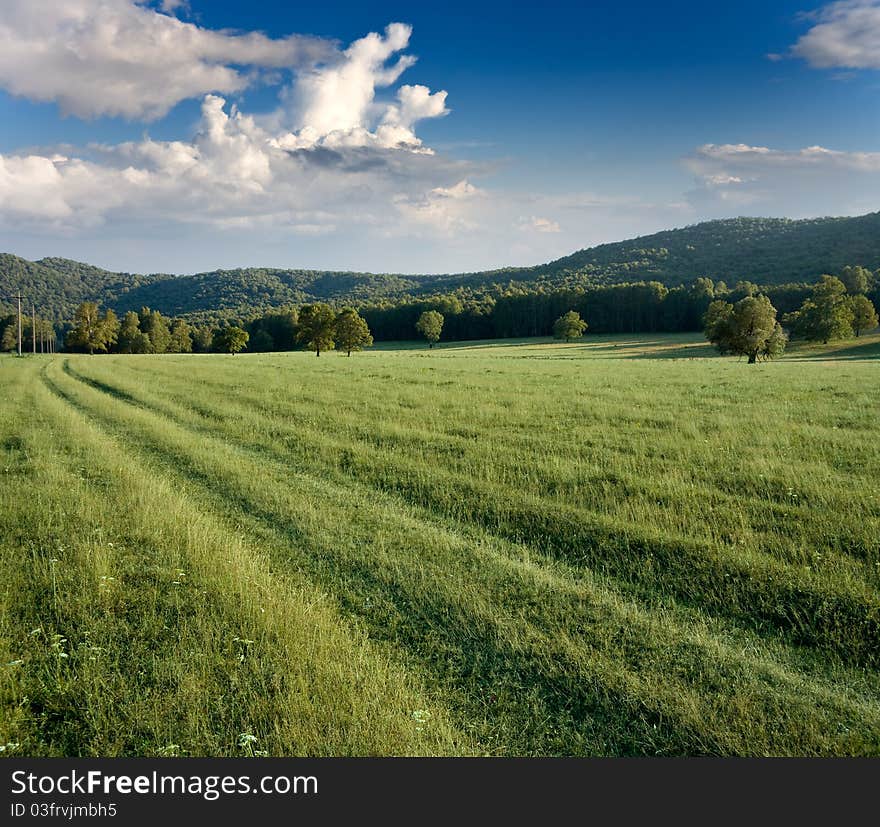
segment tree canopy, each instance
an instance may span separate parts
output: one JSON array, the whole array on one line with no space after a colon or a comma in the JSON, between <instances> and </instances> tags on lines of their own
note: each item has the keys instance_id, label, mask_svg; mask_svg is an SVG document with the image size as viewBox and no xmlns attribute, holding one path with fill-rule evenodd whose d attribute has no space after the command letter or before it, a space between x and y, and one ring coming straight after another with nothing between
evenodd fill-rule
<instances>
[{"instance_id":1,"label":"tree canopy","mask_svg":"<svg viewBox=\"0 0 880 827\"><path fill-rule=\"evenodd\" d=\"M865 294L873 283L873 275L870 270L860 266L847 266L842 269L840 278L845 286L847 292L851 295Z\"/></svg>"},{"instance_id":2,"label":"tree canopy","mask_svg":"<svg viewBox=\"0 0 880 827\"><path fill-rule=\"evenodd\" d=\"M721 354L728 353L747 357L750 365L761 359L772 359L782 354L788 338L777 320L777 312L766 295L744 297L734 304L721 300L712 301L705 316L705 337L716 346Z\"/></svg>"},{"instance_id":3,"label":"tree canopy","mask_svg":"<svg viewBox=\"0 0 880 827\"><path fill-rule=\"evenodd\" d=\"M92 354L96 351L107 351L116 342L120 326L117 316L112 310L108 310L102 315L96 302L83 302L76 310L73 327L68 334L66 340L66 346L74 348L83 349Z\"/></svg>"},{"instance_id":4,"label":"tree canopy","mask_svg":"<svg viewBox=\"0 0 880 827\"><path fill-rule=\"evenodd\" d=\"M850 305L853 315L852 327L854 332L857 337L864 331L870 330L878 326L878 315L872 302L865 295L856 295L851 297L850 301Z\"/></svg>"},{"instance_id":5,"label":"tree canopy","mask_svg":"<svg viewBox=\"0 0 880 827\"><path fill-rule=\"evenodd\" d=\"M417 321L415 326L417 331L427 340L430 349L438 341L441 335L444 323L444 316L439 312L435 310L430 310L422 313Z\"/></svg>"},{"instance_id":6,"label":"tree canopy","mask_svg":"<svg viewBox=\"0 0 880 827\"><path fill-rule=\"evenodd\" d=\"M844 284L840 279L829 275L823 275L819 282L814 286L810 298L805 301L797 311L786 316L785 321L791 328L795 335L810 341L820 341L824 343L836 339L847 338L853 335L854 310Z\"/></svg>"},{"instance_id":7,"label":"tree canopy","mask_svg":"<svg viewBox=\"0 0 880 827\"><path fill-rule=\"evenodd\" d=\"M587 323L582 320L578 312L571 310L558 318L554 324L554 337L568 341L581 337L588 327Z\"/></svg>"},{"instance_id":8,"label":"tree canopy","mask_svg":"<svg viewBox=\"0 0 880 827\"><path fill-rule=\"evenodd\" d=\"M224 353L228 353L234 355L244 349L249 340L249 333L236 325L220 329L213 335L213 343L215 350Z\"/></svg>"},{"instance_id":9,"label":"tree canopy","mask_svg":"<svg viewBox=\"0 0 880 827\"><path fill-rule=\"evenodd\" d=\"M324 303L302 306L299 315L299 330L296 339L315 352L319 358L322 350L332 350L335 346L335 329L336 317L331 307Z\"/></svg>"},{"instance_id":10,"label":"tree canopy","mask_svg":"<svg viewBox=\"0 0 880 827\"><path fill-rule=\"evenodd\" d=\"M373 344L373 339L366 321L352 308L344 308L335 318L335 337L336 345L350 357L352 351L358 351Z\"/></svg>"}]
</instances>

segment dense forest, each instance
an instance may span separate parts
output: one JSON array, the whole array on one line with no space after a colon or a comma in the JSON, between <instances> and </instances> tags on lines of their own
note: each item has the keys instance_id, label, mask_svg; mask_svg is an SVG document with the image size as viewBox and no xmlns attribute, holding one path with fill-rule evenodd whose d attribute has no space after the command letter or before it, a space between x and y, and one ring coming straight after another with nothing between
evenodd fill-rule
<instances>
[{"instance_id":1,"label":"dense forest","mask_svg":"<svg viewBox=\"0 0 880 827\"><path fill-rule=\"evenodd\" d=\"M594 330L648 325L662 329L674 324L675 314L687 313L674 290L704 277L734 285L743 279L780 290L783 285L813 283L824 273L839 273L845 265L856 264L875 270L880 267L880 212L858 217L801 220L748 218L713 221L583 250L545 265L466 274L422 276L260 268L224 270L185 276L115 273L64 259L50 258L32 262L10 255L0 255L0 314L14 310L9 298L20 290L41 316L59 322L69 322L81 301L93 301L122 315L146 306L195 323L216 324L253 318L273 309L316 302L361 306L376 322L397 329L402 322L393 320L416 312L414 307L448 299L462 303L464 315L486 330L511 330L505 314L532 314L531 330L547 330L539 311L523 309L531 302L542 304L550 294L568 290L595 299L594 315L604 300L624 294L601 292L600 288L630 284L625 290L649 292L658 288L631 286L656 282L674 295L662 315L656 308L640 321L629 317L623 309L619 321L597 320ZM489 304L498 321L490 324L486 317Z\"/></svg>"},{"instance_id":2,"label":"dense forest","mask_svg":"<svg viewBox=\"0 0 880 827\"><path fill-rule=\"evenodd\" d=\"M434 311L441 315L440 341L550 336L558 319L571 310L586 323L591 334L626 333L692 332L704 329L704 316L713 300L735 303L748 296L766 295L780 319L794 319L807 301L814 298L815 284L759 285L744 280L729 288L725 282L702 278L670 289L658 282L636 282L627 284L555 289L511 283L482 290L460 288L450 293L355 304L357 315L366 322L371 341L402 341L421 337L417 323L422 315ZM203 352L231 352L225 343L230 330L240 331L244 338L240 349L255 352L292 350L303 344L303 308L322 308L330 320L336 315L329 305L290 305L265 312L251 311L239 316L209 317L192 324L182 317L168 317L146 306L118 318L111 308L102 313L93 303L87 328L100 327L106 320L112 329L108 342L110 351L128 353ZM880 270L875 274L858 267L846 267L842 275L851 270L862 274L863 283L851 292L865 296L875 306L880 306ZM0 316L0 338L3 350L15 349L16 316ZM70 321L57 328L38 318L38 329L55 330L68 350L83 350L69 335L72 328ZM32 349L31 320L24 316L23 337L25 351ZM78 324L85 304L76 311Z\"/></svg>"}]
</instances>

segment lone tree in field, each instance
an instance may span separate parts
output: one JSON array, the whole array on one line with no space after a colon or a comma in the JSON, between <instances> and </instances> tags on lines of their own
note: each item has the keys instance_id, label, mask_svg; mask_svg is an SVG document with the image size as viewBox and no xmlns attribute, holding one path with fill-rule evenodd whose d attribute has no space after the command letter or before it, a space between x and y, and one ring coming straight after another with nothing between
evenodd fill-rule
<instances>
[{"instance_id":1,"label":"lone tree in field","mask_svg":"<svg viewBox=\"0 0 880 827\"><path fill-rule=\"evenodd\" d=\"M554 333L554 338L569 341L579 338L583 335L588 326L576 311L569 311L555 321L553 329Z\"/></svg>"},{"instance_id":2,"label":"lone tree in field","mask_svg":"<svg viewBox=\"0 0 880 827\"><path fill-rule=\"evenodd\" d=\"M332 309L325 303L303 306L299 314L299 328L297 336L297 340L316 352L318 358L322 350L332 350L335 346L335 329L336 317Z\"/></svg>"},{"instance_id":3,"label":"lone tree in field","mask_svg":"<svg viewBox=\"0 0 880 827\"><path fill-rule=\"evenodd\" d=\"M444 318L442 314L434 310L430 310L422 313L415 325L416 329L428 342L430 349L439 340L442 330L444 322Z\"/></svg>"},{"instance_id":4,"label":"lone tree in field","mask_svg":"<svg viewBox=\"0 0 880 827\"><path fill-rule=\"evenodd\" d=\"M862 331L870 330L878 326L878 315L872 302L865 295L855 295L850 298L850 307L853 313L852 328L857 338Z\"/></svg>"},{"instance_id":5,"label":"lone tree in field","mask_svg":"<svg viewBox=\"0 0 880 827\"><path fill-rule=\"evenodd\" d=\"M776 318L777 312L767 296L746 296L735 304L719 300L711 303L704 317L706 338L716 346L720 353L747 356L749 365L761 359L772 359L782 354L788 338Z\"/></svg>"},{"instance_id":6,"label":"lone tree in field","mask_svg":"<svg viewBox=\"0 0 880 827\"><path fill-rule=\"evenodd\" d=\"M97 302L83 302L77 309L74 319L74 328L67 334L66 345L72 347L86 349L92 356L96 350L105 352L116 342L120 327L119 321L113 310L108 310L101 316Z\"/></svg>"},{"instance_id":7,"label":"lone tree in field","mask_svg":"<svg viewBox=\"0 0 880 827\"><path fill-rule=\"evenodd\" d=\"M845 286L841 280L833 276L823 275L820 281L814 286L811 297L804 302L799 310L786 316L785 321L791 328L795 335L810 341L820 341L824 343L836 339L847 338L853 335L854 314Z\"/></svg>"},{"instance_id":8,"label":"lone tree in field","mask_svg":"<svg viewBox=\"0 0 880 827\"><path fill-rule=\"evenodd\" d=\"M335 338L336 344L340 350L344 350L349 358L352 351L358 351L373 344L373 338L366 321L353 308L344 308L335 318Z\"/></svg>"},{"instance_id":9,"label":"lone tree in field","mask_svg":"<svg viewBox=\"0 0 880 827\"><path fill-rule=\"evenodd\" d=\"M249 340L249 333L237 325L218 330L213 337L213 346L217 351L234 355L242 350L247 344Z\"/></svg>"}]
</instances>

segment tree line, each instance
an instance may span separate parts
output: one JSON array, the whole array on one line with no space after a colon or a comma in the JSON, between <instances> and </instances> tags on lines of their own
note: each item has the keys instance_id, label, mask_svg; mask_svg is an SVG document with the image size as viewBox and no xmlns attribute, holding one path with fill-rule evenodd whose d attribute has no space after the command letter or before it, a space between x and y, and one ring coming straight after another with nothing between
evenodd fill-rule
<instances>
[{"instance_id":1,"label":"tree line","mask_svg":"<svg viewBox=\"0 0 880 827\"><path fill-rule=\"evenodd\" d=\"M812 294L813 286L809 284L793 284L763 287L748 281L739 281L731 288L724 282L701 277L686 285L670 288L656 281L566 288L548 285L535 287L512 283L483 291L461 289L449 294L361 305L359 309L377 341L412 340L415 323L424 312L433 310L444 316L442 341L551 336L558 318L569 311L575 311L594 334L628 333L697 332L703 330L705 313L713 301L722 300L733 304L747 296L766 295L781 315L797 312ZM864 294L876 304L880 299L880 275L848 266L840 275L845 278L848 272L858 270L870 276Z\"/></svg>"},{"instance_id":2,"label":"tree line","mask_svg":"<svg viewBox=\"0 0 880 827\"><path fill-rule=\"evenodd\" d=\"M81 302L64 338L66 348L73 351L130 353L249 352L287 351L306 346L318 355L335 347L349 354L376 341L410 340L422 335L431 347L438 341L509 338L557 335L560 320L570 313L596 334L627 333L694 332L707 329L707 313L717 324L721 305L737 306L742 300L764 296L773 309L773 314L790 336L823 340L858 334L876 325L874 306L880 296L880 275L856 266L847 266L837 277L825 276L815 285L795 284L761 288L750 281L738 281L731 289L723 282L701 277L688 284L670 289L656 281L574 288L528 287L515 283L486 290L459 289L452 293L414 299L390 300L339 309L323 303L286 307L250 317L200 324L164 315L147 307L126 313L122 319L92 302ZM4 349L12 349L11 321L15 318L0 319L0 332Z\"/></svg>"},{"instance_id":3,"label":"tree line","mask_svg":"<svg viewBox=\"0 0 880 827\"><path fill-rule=\"evenodd\" d=\"M321 356L321 352L338 348L348 355L372 344L373 339L365 321L354 308L344 308L338 312L326 304L305 305L301 308L270 314L250 322L246 328L234 323L215 328L207 326L192 326L184 320L165 317L158 311L145 307L138 313L130 311L120 320L112 309L102 311L96 302L82 302L77 309L72 324L65 338L65 349L73 352L143 354L210 352L236 354L247 348L254 351L287 350L301 344Z\"/></svg>"}]
</instances>

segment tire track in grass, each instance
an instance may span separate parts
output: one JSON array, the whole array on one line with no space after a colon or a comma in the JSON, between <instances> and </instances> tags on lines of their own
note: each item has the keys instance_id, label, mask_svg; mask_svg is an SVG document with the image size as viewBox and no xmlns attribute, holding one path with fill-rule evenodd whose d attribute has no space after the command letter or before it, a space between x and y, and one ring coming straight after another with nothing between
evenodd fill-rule
<instances>
[{"instance_id":1,"label":"tire track in grass","mask_svg":"<svg viewBox=\"0 0 880 827\"><path fill-rule=\"evenodd\" d=\"M824 582L830 575L880 588L880 570L874 564L877 557L875 538L880 522L875 516L857 524L837 521L828 526L824 521L853 507L851 498L827 504L818 512L805 508L803 500L792 501L786 479L718 477L717 470L690 481L706 492L700 503L712 511L714 521L727 512L726 536L740 532L741 520L728 523L732 514L745 515L750 529L758 534L750 544L750 554L760 553L773 561L803 569L815 569L814 576ZM455 434L424 431L407 419L405 430L376 419L375 409L360 413L369 420L368 426L336 417L332 398L324 400L323 415L315 421L300 421L300 432L337 435L340 427L357 449L399 466L401 445L406 456L415 453L434 467L443 467L452 479L480 477L479 469L466 464L473 461L472 440L459 437L460 426L451 427ZM563 491L592 491L596 499L577 503L578 510L601 511L610 505L635 496L638 500L659 500L672 505L678 503L676 486L667 491L657 476L646 482L638 473L610 474L598 468L586 480L579 471L576 479L560 480L552 473L544 474L532 455L513 450L509 431L490 430L490 436L496 449L491 464L493 484L510 476L512 488L524 487L555 508ZM139 370L162 384L163 397L179 404L182 397L189 410L218 426L229 424L218 416L218 408L194 400L190 388L173 373L154 369L164 363L139 363ZM254 394L257 388L231 384L229 375L200 377L224 399L224 410L253 414L255 401L252 395L239 402L244 393ZM258 396L262 414L272 423L280 423L283 417L298 414L304 400ZM679 524L654 527L673 541L682 536L687 543L694 537ZM523 442L533 448L536 434L533 425L531 431L517 430L513 445ZM721 548L731 545L713 529L712 535L695 538ZM828 538L819 557L809 551L817 534ZM584 462L583 439L562 454L568 460L574 452ZM550 450L554 462L561 460L555 443L544 443L541 450ZM119 371L130 363L113 362L115 384L120 382ZM694 527L695 515L675 512L679 519ZM348 396L356 396L364 389L356 382ZM339 382L365 378L348 373ZM652 455L655 449L645 444L639 451ZM868 491L874 482L865 479L860 487ZM522 478L522 468L529 468L530 481ZM607 437L602 437L602 450L608 450ZM864 455L859 458L863 464L871 460ZM658 452L671 449L661 443ZM472 438L474 429L464 429ZM616 530L621 531L618 514ZM355 469L341 468L350 474Z\"/></svg>"},{"instance_id":2,"label":"tire track in grass","mask_svg":"<svg viewBox=\"0 0 880 827\"><path fill-rule=\"evenodd\" d=\"M80 615L57 615L58 628L70 645L101 643L93 627L100 626L108 640L132 634L139 656L147 640L155 643L155 657L135 662L117 645L110 672L89 679L89 659L71 654L63 663L72 670L65 695L38 693L39 683L29 683L31 701L41 703L40 722L31 739L48 738L53 754L153 754L165 743L158 740L157 725L190 754L242 754L239 734L255 735L255 748L281 755L447 754L470 753L469 739L449 726L443 706L431 701L341 616L329 600L295 575L275 572L263 554L227 530L213 514L202 512L166 478L143 474L134 457L47 385L36 384L35 408L57 432L50 443L44 422L32 431L45 465L56 470L83 463L89 479L63 471L71 500L64 502L63 527L82 529L90 514L116 530L112 552L102 543L102 566L94 572L95 549L87 545L80 563L81 577L69 583L68 594L79 594ZM18 628L35 621L48 600L42 585L43 598L18 603ZM104 716L103 730L116 730L118 742L95 741L87 716ZM101 493L86 511L79 510L83 495L100 482ZM157 724L148 707L167 704L168 717ZM101 694L110 689L115 700L108 710ZM411 717L416 710L425 711L425 721ZM119 576L97 577L102 570Z\"/></svg>"},{"instance_id":3,"label":"tire track in grass","mask_svg":"<svg viewBox=\"0 0 880 827\"><path fill-rule=\"evenodd\" d=\"M164 402L131 394L114 385L87 377L72 371L72 376L93 385L99 391L118 395L130 402L176 422L183 427L196 433L218 436L233 436L238 447L260 460L275 459L282 466L290 461L291 455L272 448L264 443L252 441L245 435L215 426L208 426L200 419L190 415L190 411L171 401ZM815 674L823 680L828 670L842 672L835 659L816 662L818 655L828 655L810 647L798 646L792 649L785 641L780 641L785 647L785 653L779 653L794 671ZM747 635L755 635L754 624L740 626L735 619L723 615L713 617L714 622L723 626L716 632L728 637L740 629ZM346 470L319 465L322 480L330 476L332 481L343 486L352 486L352 480ZM491 536L503 539L505 535L487 529L479 523L463 522L453 515L451 527L454 531L465 532L472 528L478 532L485 531ZM385 493L409 507L415 507L426 519L437 521L438 513L427 510L427 506L410 501L393 490ZM868 674L863 670L853 670L844 668L839 682L854 685L860 685ZM634 594L654 606L663 602L656 593L646 592ZM541 549L532 544L533 557L548 562L554 559L544 555ZM333 442L327 450L336 450L344 456L348 450ZM693 614L692 610L680 604L672 604L677 611ZM616 582L626 591L631 592L630 584ZM575 566L574 578L585 569ZM297 459L309 457L307 452L296 454ZM774 630L758 627L761 632L773 634ZM455 485L451 480L446 488L454 492ZM742 645L747 648L753 646L747 639ZM870 696L875 690L866 689ZM448 520L450 515L440 515ZM522 546L522 538L516 538ZM652 562L649 552L648 563Z\"/></svg>"},{"instance_id":4,"label":"tire track in grass","mask_svg":"<svg viewBox=\"0 0 880 827\"><path fill-rule=\"evenodd\" d=\"M396 456L393 461L373 457L371 466L361 461L341 444L328 437L325 451L347 458L343 468L320 467L342 484L353 476L376 489L459 522L474 523L503 538L602 575L640 600L653 600L659 594L732 620L761 635L772 634L787 642L816 649L853 666L876 667L880 662L880 596L863 583L830 584L815 576L785 565L772 557L725 549L692 539L651 536L572 507L523 493L515 500L499 501L490 488L478 480L463 480L438 467L429 480L418 466ZM67 366L70 377L181 423L175 408L132 394L104 381L88 377ZM289 462L291 457L266 445L249 441L243 444L268 458ZM200 433L217 435L221 428L191 423L184 427L197 428ZM294 457L308 463L305 449Z\"/></svg>"},{"instance_id":5,"label":"tire track in grass","mask_svg":"<svg viewBox=\"0 0 880 827\"><path fill-rule=\"evenodd\" d=\"M782 677L783 670L726 651L723 645L671 623L654 621L638 608L582 582L571 594L554 579L538 582L548 574L525 563L516 564L493 543L480 549L368 492L344 491L327 482L274 467L272 477L246 452L211 437L196 447L191 432L79 383L73 390L58 389L111 427L132 430L164 470L200 487L215 509L234 502L247 529L275 538L280 549L302 552L292 560L282 552L281 565L301 565L365 621L373 634L401 643L451 691L464 679L466 686L460 705L470 719L486 704L478 689L495 686L514 719L504 725L500 748L525 755L520 738L537 711L559 726L528 733L531 752L661 752L674 753L731 752L818 754L877 750L876 708L840 699L800 676ZM279 488L284 485L305 490L306 498L290 502ZM355 538L343 528L349 519L359 527ZM228 469L243 466L238 477Z\"/></svg>"}]
</instances>

